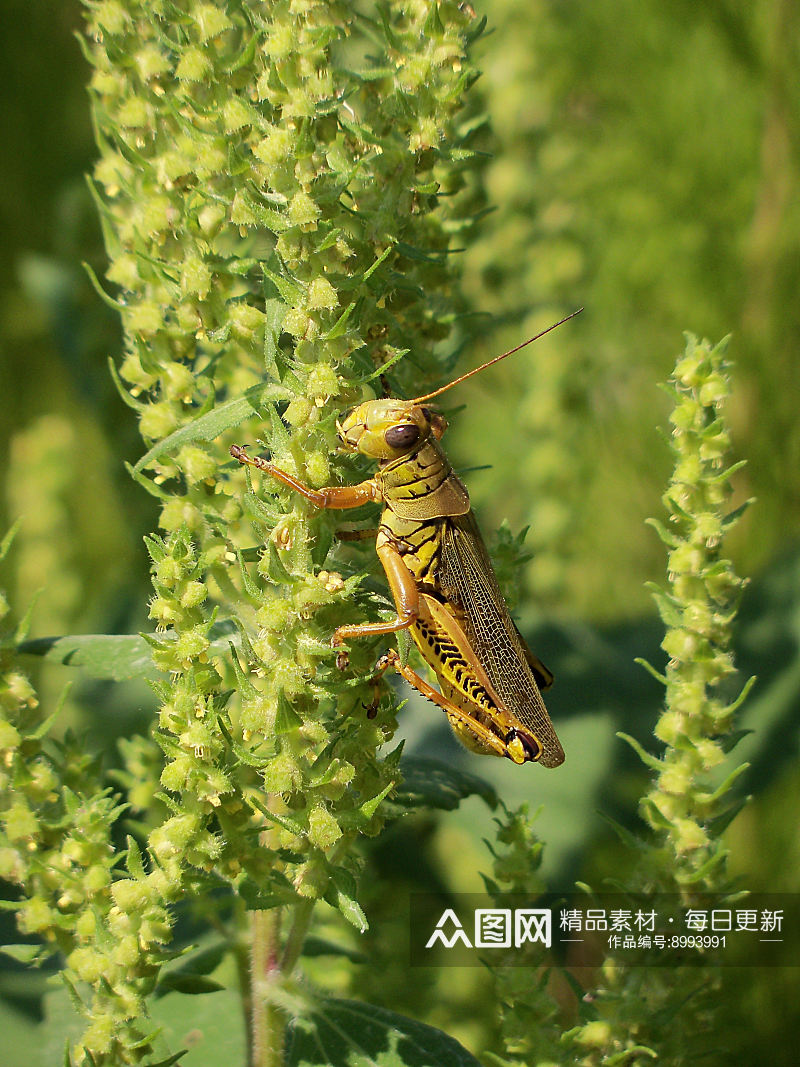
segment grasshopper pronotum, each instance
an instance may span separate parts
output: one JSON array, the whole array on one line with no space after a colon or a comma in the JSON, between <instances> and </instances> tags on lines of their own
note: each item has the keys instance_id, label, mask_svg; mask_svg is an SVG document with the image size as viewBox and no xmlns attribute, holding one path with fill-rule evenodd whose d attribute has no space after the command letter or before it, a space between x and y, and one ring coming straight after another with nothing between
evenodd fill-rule
<instances>
[{"instance_id":1,"label":"grasshopper pronotum","mask_svg":"<svg viewBox=\"0 0 800 1067\"><path fill-rule=\"evenodd\" d=\"M398 616L392 621L338 627L331 640L334 647L355 638L408 629L419 651L437 677L440 693L408 666L392 648L378 662L378 674L393 666L415 689L443 709L457 737L474 752L509 757L516 765L537 761L548 767L560 766L565 756L539 691L552 685L553 676L529 649L510 616L470 506L468 494L438 443L448 426L443 417L422 404L537 339L574 315L577 311L531 339L430 393L411 400L381 399L361 403L336 425L342 444L379 462L375 476L357 485L309 489L292 476L235 444L230 450L235 459L259 469L321 508L347 509L371 502L384 504L375 546L387 577Z\"/></svg>"}]
</instances>

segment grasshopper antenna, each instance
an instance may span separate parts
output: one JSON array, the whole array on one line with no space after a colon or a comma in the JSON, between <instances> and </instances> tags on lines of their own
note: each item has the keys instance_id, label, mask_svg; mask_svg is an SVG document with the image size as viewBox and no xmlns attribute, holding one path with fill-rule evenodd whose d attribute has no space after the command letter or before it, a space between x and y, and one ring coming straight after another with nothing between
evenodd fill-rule
<instances>
[{"instance_id":1,"label":"grasshopper antenna","mask_svg":"<svg viewBox=\"0 0 800 1067\"><path fill-rule=\"evenodd\" d=\"M539 339L585 310L581 307L526 341L479 366L432 392L413 399L410 403L416 404L433 398L496 363L517 352L533 342Z\"/></svg>"}]
</instances>

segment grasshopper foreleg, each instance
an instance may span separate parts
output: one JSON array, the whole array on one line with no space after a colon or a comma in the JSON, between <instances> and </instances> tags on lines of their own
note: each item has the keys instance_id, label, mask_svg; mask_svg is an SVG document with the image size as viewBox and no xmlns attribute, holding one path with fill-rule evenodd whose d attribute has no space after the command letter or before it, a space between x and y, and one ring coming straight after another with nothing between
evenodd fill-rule
<instances>
[{"instance_id":1,"label":"grasshopper foreleg","mask_svg":"<svg viewBox=\"0 0 800 1067\"><path fill-rule=\"evenodd\" d=\"M336 648L344 641L356 637L391 633L411 626L418 616L419 601L416 583L395 545L388 540L377 547L377 553L385 570L397 609L397 618L389 622L346 626L339 627L332 636L331 645ZM232 445L229 453L241 463L252 466L297 492L316 507L330 509L349 509L371 502L380 502L383 496L373 478L353 486L335 486L312 490L291 475L262 458L250 456L242 446ZM346 659L340 665L346 665Z\"/></svg>"},{"instance_id":2,"label":"grasshopper foreleg","mask_svg":"<svg viewBox=\"0 0 800 1067\"><path fill-rule=\"evenodd\" d=\"M250 456L242 446L231 445L230 454L241 463L252 466L285 485L302 496L316 507L327 509L345 509L354 508L366 503L382 501L382 496L373 478L353 486L331 486L316 490L310 489L292 475L280 469L261 457Z\"/></svg>"}]
</instances>

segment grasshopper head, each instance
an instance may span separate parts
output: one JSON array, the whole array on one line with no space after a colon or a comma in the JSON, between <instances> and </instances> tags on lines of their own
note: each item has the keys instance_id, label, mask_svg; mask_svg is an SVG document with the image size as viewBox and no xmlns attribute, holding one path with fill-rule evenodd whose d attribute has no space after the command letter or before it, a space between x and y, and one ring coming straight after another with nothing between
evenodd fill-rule
<instances>
[{"instance_id":1,"label":"grasshopper head","mask_svg":"<svg viewBox=\"0 0 800 1067\"><path fill-rule=\"evenodd\" d=\"M374 459L388 461L399 458L414 451L431 435L439 439L448 425L442 416L411 401L404 401L389 398L364 402L350 412L341 423L336 422L339 436L346 449L357 451Z\"/></svg>"}]
</instances>

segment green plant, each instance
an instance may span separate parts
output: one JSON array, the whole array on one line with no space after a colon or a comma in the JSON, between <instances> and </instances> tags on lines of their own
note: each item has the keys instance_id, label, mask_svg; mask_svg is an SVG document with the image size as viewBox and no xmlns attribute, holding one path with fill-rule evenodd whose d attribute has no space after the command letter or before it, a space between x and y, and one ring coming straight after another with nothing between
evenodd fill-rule
<instances>
[{"instance_id":1,"label":"green plant","mask_svg":"<svg viewBox=\"0 0 800 1067\"><path fill-rule=\"evenodd\" d=\"M360 1028L360 1008L317 999L292 979L315 908L324 900L360 930L367 922L357 898L358 838L378 834L387 818L383 800L400 785L399 749L386 751L395 725L393 701L385 698L375 720L363 714L374 647L354 647L350 671L340 671L328 639L335 624L382 612L386 600L369 587L365 557L336 547L336 569L322 569L334 542L330 524L284 494L258 495L226 455L235 426L245 437L261 432L276 461L318 487L343 473L334 452L336 417L388 373L394 387L434 380L458 309L449 254L452 233L469 225L469 204L458 195L472 154L457 120L463 94L475 76L465 53L483 25L456 3L365 6L326 2L144 3L137 0L86 3L93 111L100 154L91 185L102 220L115 297L97 290L122 316L126 353L115 378L149 448L130 473L160 504L160 532L147 538L153 577L149 666L138 638L114 645L98 638L80 646L101 672L123 671L126 656L156 674L160 790L153 796L154 751L146 742L126 744L124 782L143 807L139 833L115 854L111 841L120 807L83 760L77 769L92 798L89 849L97 882L62 900L57 852L66 848L75 807L57 761L46 782L59 796L55 830L40 831L23 799L5 796L6 874L20 886L22 930L44 936L66 955L65 980L89 1025L74 1046L71 1062L102 1064L173 1062L152 1018L153 995L177 987L207 993L221 986L208 976L223 947L232 949L248 1023L249 1059L260 1067L283 1062L285 1026L292 1018L295 1051L324 1038L325 1021L335 1015L344 1031ZM188 961L171 962L174 919L183 912L218 929ZM42 735L27 736L10 720L7 730L16 788ZM408 1034L468 1062L455 1043L408 1020ZM44 887L25 855L28 847L53 871Z\"/></svg>"},{"instance_id":2,"label":"green plant","mask_svg":"<svg viewBox=\"0 0 800 1067\"><path fill-rule=\"evenodd\" d=\"M727 850L722 834L745 802L732 789L748 764L739 763L721 780L711 780L743 734L735 730L733 717L753 683L752 677L733 701L726 694L726 685L735 673L730 641L743 582L721 552L724 536L748 504L729 510L732 476L742 464L728 462L731 440L723 406L730 395L730 366L725 358L727 339L715 346L687 334L686 347L666 387L673 400L671 445L675 468L663 498L669 522L650 521L669 550L667 591L653 586L654 597L667 631L661 646L669 658L663 676L644 663L665 687L665 706L653 732L666 748L661 756L653 756L628 734L619 735L633 745L654 778L639 807L653 834L637 845L640 855L629 887L648 892L677 892L687 905L701 892L731 893L733 886L726 873ZM596 994L596 1017L565 1034L565 1042L585 1064L646 1063L662 1058L673 1065L692 1061L703 1049L720 1041L713 1022L722 981L712 968L695 975L671 968L625 968L612 956L604 963Z\"/></svg>"},{"instance_id":3,"label":"green plant","mask_svg":"<svg viewBox=\"0 0 800 1067\"><path fill-rule=\"evenodd\" d=\"M786 1026L771 974L742 979L740 1001L691 998L685 1016L662 985L650 991L673 1021L665 1038L622 969L609 966L569 1038L546 981L530 994L528 972L501 974L498 994L480 972L411 975L404 964L397 899L425 877L456 889L477 867L454 814L437 829L429 811L490 790L451 770L384 758L395 708L384 693L377 720L365 720L358 672L370 672L375 649L353 647L351 675L334 670L326 639L335 625L388 611L384 584L372 583L370 555L335 543L329 522L262 484L252 488L227 457L226 444L263 436L282 463L311 481L358 480L362 470L331 454L332 416L377 389L382 366L393 391L406 396L435 381L469 336L460 313L484 309L514 322L509 347L576 298L589 305L575 335L506 368L452 428L474 438L468 463L493 463L485 484L518 524L531 520L534 555L520 626L528 632L533 605L590 618L628 616L624 626L548 625L543 656L556 671L555 707L569 733L567 765L557 779L477 765L509 797L547 793L547 856L570 881L613 852L591 816L598 802L625 820L641 790L610 738L651 714L654 700L628 664L648 646L649 622L634 616L649 555L630 533L662 482L655 465L640 463L664 341L687 317L736 326L742 383L732 415L762 503L769 490L752 444L769 457L776 494L758 511L757 559L788 529L795 470L781 446L793 394L777 384L789 366L767 336L791 348L792 239L791 154L780 150L795 118L785 107L792 34L773 34L781 70L771 71L755 16L644 3L571 7L497 1L487 102L497 131L492 162L468 158L484 116L461 109L472 71L462 44L480 26L452 4L120 3L88 4L100 162L92 185L112 259L108 303L127 328L119 390L140 420L148 449L133 474L162 512L160 533L152 536L154 636L22 641L27 625L5 622L0 856L27 939L10 953L61 968L74 999L36 983L29 1042L50 1062L72 1045L72 1062L162 1062L190 1043L186 1063L243 1062L248 1028L252 1058L277 1058L286 1017L296 1020L286 1058L340 1062L369 1031L374 1057L411 1058L411 1043L433 1062L470 1062L452 1041L397 1014L417 1015L481 1049L502 1004L503 1040L490 1045L512 1062L630 1060L703 1051L690 1029L701 1020L727 1036L744 1019L754 1063L779 1056ZM21 355L2 361L15 444L11 510L38 508L33 536L14 548L25 576L9 599L24 607L47 562L46 627L66 590L80 609L101 542L109 558L121 556L102 512L124 528L128 517L94 477L106 458L86 396L97 374L88 359L73 367L78 397L63 423L20 426L66 393L59 346L43 373L29 374L31 352L51 343L36 296L60 329L71 274L23 269L25 300L4 293L1 322ZM724 884L724 773L705 786L694 776L737 736L706 737L709 715L685 716L699 662L675 658L662 730L673 737L645 806L654 830L638 879L669 873ZM777 663L745 747L758 758L758 788L772 782L774 858L757 805L730 827L741 865L793 878L781 780L797 690L794 557L761 580L742 623L761 674ZM89 755L128 725L102 682L88 695L76 684L60 719L50 726L52 678L33 689L18 653L38 652L101 679L147 676L160 692L157 734L125 737L113 778ZM51 172L37 160L10 196L24 249L45 232L66 261L64 220L74 218L75 189L51 213L43 193ZM537 888L542 849L519 811L501 816L492 874L499 888ZM8 156L50 161L56 132L30 109ZM740 253L754 200L752 265L782 264L740 298ZM485 171L500 220L481 242L470 236ZM9 86L47 55L27 19ZM752 389L781 400L782 420L752 416ZM758 189L758 112L765 87L773 114L763 130L765 171ZM8 102L41 98L52 124L51 79L38 79ZM498 548L519 594L518 545L505 533ZM3 970L4 1011L31 978ZM381 824L414 804L427 815L378 835ZM681 605L703 610L695 575L685 574ZM63 730L83 701L89 741ZM80 463L84 486L56 485L52 478ZM724 725L726 701L709 690L705 711ZM455 262L467 262L467 302L453 285ZM723 642L703 666L725 671L731 657ZM520 376L513 404L500 395L502 374ZM94 602L112 608L115 597L95 578ZM72 321L67 341L83 355L85 334ZM60 511L58 537L45 517L57 494ZM9 247L7 275L19 272L19 253ZM363 970L359 949L382 965ZM362 907L374 929L361 937ZM468 479L479 502L481 474Z\"/></svg>"},{"instance_id":4,"label":"green plant","mask_svg":"<svg viewBox=\"0 0 800 1067\"><path fill-rule=\"evenodd\" d=\"M742 762L721 779L719 769L743 734L733 729L733 717L753 683L751 678L734 701L725 697L725 687L735 673L730 641L743 582L721 553L724 534L734 525L747 504L729 511L732 476L742 464L727 462L731 442L723 405L730 395L730 366L725 359L727 340L714 347L687 334L686 347L666 388L675 403L671 415L674 470L663 499L669 515L668 525L650 520L669 550L667 592L653 585L654 598L667 631L661 646L669 657L665 675L639 660L665 686L665 707L655 727L655 737L666 746L662 756L653 756L628 734L619 734L632 745L654 777L639 806L651 835L618 830L629 849L630 871L623 884L630 893L677 893L688 906L704 891L729 894L734 885L726 873L727 848L721 835L744 804L732 787L748 766ZM714 1020L722 983L714 967L686 971L672 967L632 967L610 953L585 994L574 977L566 975L577 996L578 1025L566 1028L555 998L558 981L543 953L537 971L498 968L495 973L497 997L503 1007L502 1056L491 1055L490 1062L501 1067L544 1066L567 1061L583 1065L644 1064L661 1060L674 1065L693 1062L721 1042ZM544 888L538 874L543 850L524 809L505 813L495 845L489 891L538 895Z\"/></svg>"}]
</instances>

